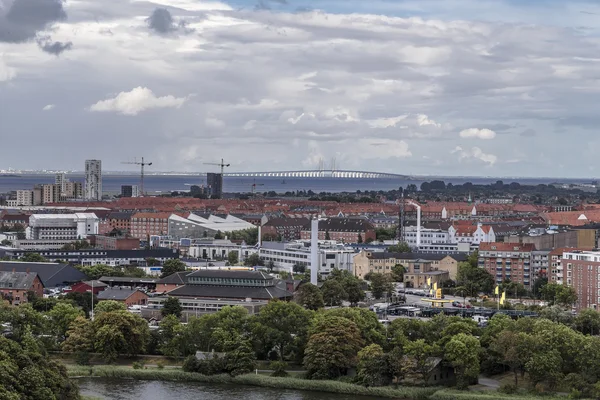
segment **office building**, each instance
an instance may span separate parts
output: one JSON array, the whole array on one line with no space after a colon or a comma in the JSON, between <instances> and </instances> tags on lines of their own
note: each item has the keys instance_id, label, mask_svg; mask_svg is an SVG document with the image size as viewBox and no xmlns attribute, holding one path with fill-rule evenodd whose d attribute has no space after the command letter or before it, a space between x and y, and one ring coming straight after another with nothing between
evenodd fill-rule
<instances>
[{"instance_id":1,"label":"office building","mask_svg":"<svg viewBox=\"0 0 600 400\"><path fill-rule=\"evenodd\" d=\"M139 197L139 189L137 185L122 185L121 188L121 197Z\"/></svg>"},{"instance_id":2,"label":"office building","mask_svg":"<svg viewBox=\"0 0 600 400\"><path fill-rule=\"evenodd\" d=\"M102 175L101 160L85 160L85 185L84 196L86 200L96 200L100 201L102 198Z\"/></svg>"},{"instance_id":3,"label":"office building","mask_svg":"<svg viewBox=\"0 0 600 400\"><path fill-rule=\"evenodd\" d=\"M207 184L211 198L221 198L222 196L223 182L223 178L222 174L218 173L207 173Z\"/></svg>"},{"instance_id":4,"label":"office building","mask_svg":"<svg viewBox=\"0 0 600 400\"><path fill-rule=\"evenodd\" d=\"M91 213L77 213L73 214L34 214L30 216L28 229L26 229L27 239L40 240L56 239L57 240L75 240L84 239L89 235L98 234L99 220L95 214Z\"/></svg>"}]
</instances>

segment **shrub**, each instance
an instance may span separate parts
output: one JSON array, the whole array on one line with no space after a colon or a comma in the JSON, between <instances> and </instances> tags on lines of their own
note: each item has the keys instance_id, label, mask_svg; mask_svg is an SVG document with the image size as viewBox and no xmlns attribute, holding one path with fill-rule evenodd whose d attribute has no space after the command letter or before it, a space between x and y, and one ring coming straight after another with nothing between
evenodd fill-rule
<instances>
[{"instance_id":1,"label":"shrub","mask_svg":"<svg viewBox=\"0 0 600 400\"><path fill-rule=\"evenodd\" d=\"M80 365L85 366L90 364L91 354L90 356L89 352L81 351L83 352L78 352L75 356L75 361L77 365Z\"/></svg>"},{"instance_id":2,"label":"shrub","mask_svg":"<svg viewBox=\"0 0 600 400\"><path fill-rule=\"evenodd\" d=\"M286 377L290 374L286 373L287 363L280 361L273 361L269 364L269 368L274 371L272 372L271 376L276 377Z\"/></svg>"},{"instance_id":3,"label":"shrub","mask_svg":"<svg viewBox=\"0 0 600 400\"><path fill-rule=\"evenodd\" d=\"M183 371L188 372L196 372L197 368L198 361L195 355L191 355L187 357L186 357L182 366Z\"/></svg>"},{"instance_id":4,"label":"shrub","mask_svg":"<svg viewBox=\"0 0 600 400\"><path fill-rule=\"evenodd\" d=\"M499 392L507 394L514 394L517 390L517 386L513 383L506 383L502 385L501 385L499 389L498 390Z\"/></svg>"},{"instance_id":5,"label":"shrub","mask_svg":"<svg viewBox=\"0 0 600 400\"><path fill-rule=\"evenodd\" d=\"M164 366L164 361L160 360L156 363L158 369L164 369L165 365Z\"/></svg>"},{"instance_id":6,"label":"shrub","mask_svg":"<svg viewBox=\"0 0 600 400\"><path fill-rule=\"evenodd\" d=\"M144 369L144 367L145 363L142 361L138 362L134 362L132 365L133 369Z\"/></svg>"},{"instance_id":7,"label":"shrub","mask_svg":"<svg viewBox=\"0 0 600 400\"><path fill-rule=\"evenodd\" d=\"M570 393L569 395L569 399L578 399L582 398L582 393L578 390L574 388L573 388Z\"/></svg>"}]
</instances>

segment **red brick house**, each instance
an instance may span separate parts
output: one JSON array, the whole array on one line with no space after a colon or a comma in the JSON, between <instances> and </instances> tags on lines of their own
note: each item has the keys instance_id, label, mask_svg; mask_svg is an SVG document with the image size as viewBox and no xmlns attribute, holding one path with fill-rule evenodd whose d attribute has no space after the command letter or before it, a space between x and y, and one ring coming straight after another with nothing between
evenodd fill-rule
<instances>
[{"instance_id":1,"label":"red brick house","mask_svg":"<svg viewBox=\"0 0 600 400\"><path fill-rule=\"evenodd\" d=\"M75 284L71 286L71 292L84 293L91 292L93 291L94 295L98 295L102 291L106 289L110 285L100 281L97 280L93 281L83 281Z\"/></svg>"},{"instance_id":2,"label":"red brick house","mask_svg":"<svg viewBox=\"0 0 600 400\"><path fill-rule=\"evenodd\" d=\"M192 272L190 271L185 271L181 272L178 272L161 279L156 282L156 293L163 293L168 292L186 284L185 278Z\"/></svg>"},{"instance_id":3,"label":"red brick house","mask_svg":"<svg viewBox=\"0 0 600 400\"><path fill-rule=\"evenodd\" d=\"M148 296L147 294L139 290L135 289L131 289L119 287L114 287L110 288L107 288L99 293L97 297L99 301L106 300L112 300L122 302L128 307L135 305L143 305L147 304Z\"/></svg>"},{"instance_id":4,"label":"red brick house","mask_svg":"<svg viewBox=\"0 0 600 400\"><path fill-rule=\"evenodd\" d=\"M376 239L376 235L374 225L365 218L327 218L319 221L319 227L318 240L333 240L348 243L370 242ZM301 239L306 240L310 240L311 233L310 224L301 231Z\"/></svg>"},{"instance_id":5,"label":"red brick house","mask_svg":"<svg viewBox=\"0 0 600 400\"><path fill-rule=\"evenodd\" d=\"M26 303L29 301L27 292L34 292L37 296L42 297L44 287L37 273L27 272L2 272L0 274L0 295L3 299L8 301L13 305L17 305Z\"/></svg>"}]
</instances>

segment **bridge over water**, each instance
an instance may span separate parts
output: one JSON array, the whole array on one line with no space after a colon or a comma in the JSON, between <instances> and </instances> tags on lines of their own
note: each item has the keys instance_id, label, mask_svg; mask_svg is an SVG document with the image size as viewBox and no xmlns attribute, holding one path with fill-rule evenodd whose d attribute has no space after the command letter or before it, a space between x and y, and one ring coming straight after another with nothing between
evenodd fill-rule
<instances>
[{"instance_id":1,"label":"bridge over water","mask_svg":"<svg viewBox=\"0 0 600 400\"><path fill-rule=\"evenodd\" d=\"M263 177L286 178L329 178L352 179L410 179L410 176L390 173L374 172L364 171L342 170L326 171L328 170L299 170L295 171L281 171L259 172L231 172L223 174L227 177Z\"/></svg>"}]
</instances>

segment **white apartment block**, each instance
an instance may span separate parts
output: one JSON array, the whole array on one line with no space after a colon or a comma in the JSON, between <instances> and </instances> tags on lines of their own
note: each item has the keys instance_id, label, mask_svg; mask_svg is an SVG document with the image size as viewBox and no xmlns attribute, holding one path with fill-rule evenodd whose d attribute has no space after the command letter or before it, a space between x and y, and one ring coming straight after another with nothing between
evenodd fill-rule
<instances>
[{"instance_id":1,"label":"white apartment block","mask_svg":"<svg viewBox=\"0 0 600 400\"><path fill-rule=\"evenodd\" d=\"M77 213L73 214L34 214L30 216L29 225L26 231L27 239L34 240L73 240L84 239L89 235L98 234L99 226L99 219L94 213Z\"/></svg>"},{"instance_id":2,"label":"white apartment block","mask_svg":"<svg viewBox=\"0 0 600 400\"><path fill-rule=\"evenodd\" d=\"M450 237L449 232L439 229L434 229L420 228L420 244L423 245L450 243ZM403 241L407 243L410 247L416 247L418 242L417 237L418 235L417 226L406 226L403 231Z\"/></svg>"},{"instance_id":3,"label":"white apartment block","mask_svg":"<svg viewBox=\"0 0 600 400\"><path fill-rule=\"evenodd\" d=\"M33 191L31 190L17 190L16 198L17 204L17 206L30 206L34 205L33 202Z\"/></svg>"},{"instance_id":4,"label":"white apartment block","mask_svg":"<svg viewBox=\"0 0 600 400\"><path fill-rule=\"evenodd\" d=\"M101 160L85 160L85 179L84 198L87 200L102 200L102 175Z\"/></svg>"}]
</instances>

